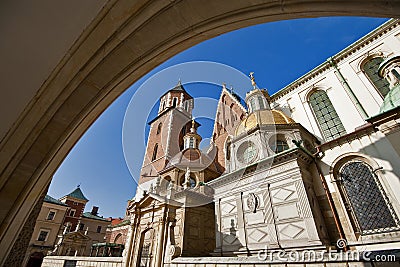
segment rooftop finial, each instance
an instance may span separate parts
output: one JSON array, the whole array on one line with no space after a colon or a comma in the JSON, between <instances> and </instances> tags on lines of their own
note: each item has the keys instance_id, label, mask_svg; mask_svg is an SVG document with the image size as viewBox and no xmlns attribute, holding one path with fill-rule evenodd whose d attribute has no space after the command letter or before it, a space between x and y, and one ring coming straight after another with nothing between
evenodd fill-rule
<instances>
[{"instance_id":1,"label":"rooftop finial","mask_svg":"<svg viewBox=\"0 0 400 267\"><path fill-rule=\"evenodd\" d=\"M225 82L223 83L222 84L223 89L226 89L226 83Z\"/></svg>"},{"instance_id":2,"label":"rooftop finial","mask_svg":"<svg viewBox=\"0 0 400 267\"><path fill-rule=\"evenodd\" d=\"M257 87L254 76L254 74L253 76L254 72L250 72L250 74L249 74L252 84L253 88L256 89Z\"/></svg>"},{"instance_id":3,"label":"rooftop finial","mask_svg":"<svg viewBox=\"0 0 400 267\"><path fill-rule=\"evenodd\" d=\"M195 131L195 121L196 120L192 119L192 127Z\"/></svg>"},{"instance_id":4,"label":"rooftop finial","mask_svg":"<svg viewBox=\"0 0 400 267\"><path fill-rule=\"evenodd\" d=\"M178 86L179 85L183 84L181 82L181 78L179 78L178 82Z\"/></svg>"}]
</instances>

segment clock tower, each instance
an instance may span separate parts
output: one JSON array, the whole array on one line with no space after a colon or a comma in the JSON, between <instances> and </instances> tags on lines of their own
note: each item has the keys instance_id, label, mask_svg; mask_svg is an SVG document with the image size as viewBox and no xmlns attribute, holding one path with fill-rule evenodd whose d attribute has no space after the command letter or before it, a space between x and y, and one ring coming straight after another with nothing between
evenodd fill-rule
<instances>
[{"instance_id":1,"label":"clock tower","mask_svg":"<svg viewBox=\"0 0 400 267\"><path fill-rule=\"evenodd\" d=\"M145 155L140 175L138 190L148 190L151 184L158 176L161 171L166 168L169 161L183 149L183 136L189 131L191 126L192 112L194 105L193 98L187 92L180 81L175 87L160 97L160 103L157 117L149 122L150 128Z\"/></svg>"}]
</instances>

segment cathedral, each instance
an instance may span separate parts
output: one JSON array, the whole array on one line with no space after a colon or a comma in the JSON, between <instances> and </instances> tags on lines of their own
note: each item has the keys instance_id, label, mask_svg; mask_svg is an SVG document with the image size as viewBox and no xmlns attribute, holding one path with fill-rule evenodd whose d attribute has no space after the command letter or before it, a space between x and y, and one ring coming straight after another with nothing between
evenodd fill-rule
<instances>
[{"instance_id":1,"label":"cathedral","mask_svg":"<svg viewBox=\"0 0 400 267\"><path fill-rule=\"evenodd\" d=\"M160 98L158 116L151 121L148 141L137 194L128 207L132 225L124 251L128 266L161 266L195 258L202 264L202 259L255 258L262 250L309 251L343 250L377 251L400 248L400 201L399 115L400 31L397 20L391 20L350 47L342 51L299 79L271 96L266 89L260 89L251 73L252 86L246 95L244 106L239 97L223 86L216 113L211 145L207 150L199 150L199 144L202 138L196 131L200 125L191 117L195 101L180 82Z\"/></svg>"},{"instance_id":2,"label":"cathedral","mask_svg":"<svg viewBox=\"0 0 400 267\"><path fill-rule=\"evenodd\" d=\"M244 100L222 85L210 145L206 150L198 148L202 138L196 130L201 126L192 115L195 101L180 82L161 97L157 116L149 122L150 129L136 196L129 202L127 210L130 222L123 255L123 266L149 267L203 265L224 266L228 264L282 266L289 263L298 266L348 266L346 262L351 261L357 266L398 266L400 250L400 71L400 21L393 18L273 95L258 86L252 72L250 85ZM390 265L370 265L376 255L393 255ZM293 252L323 255L319 258L284 258ZM350 259L337 256L355 254L364 255Z\"/></svg>"}]
</instances>

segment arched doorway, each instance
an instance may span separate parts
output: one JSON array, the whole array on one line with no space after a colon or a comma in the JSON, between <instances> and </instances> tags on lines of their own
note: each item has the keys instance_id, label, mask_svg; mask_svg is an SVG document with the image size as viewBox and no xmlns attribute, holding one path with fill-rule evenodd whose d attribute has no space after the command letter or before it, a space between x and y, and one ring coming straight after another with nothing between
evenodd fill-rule
<instances>
[{"instance_id":1,"label":"arched doorway","mask_svg":"<svg viewBox=\"0 0 400 267\"><path fill-rule=\"evenodd\" d=\"M130 85L155 67L174 55L200 42L232 30L265 22L296 18L342 15L352 15L386 17L398 17L400 13L400 3L378 0L354 1L327 1L323 0L311 1L253 1L249 3L245 1L231 1L228 6L225 1L217 0L206 4L202 1L131 2L117 1L105 5L90 25L82 29L83 34L77 40L72 47L68 47L59 65L52 70L50 77L45 77L39 88L34 88L33 96L5 131L5 136L1 138L0 185L0 198L2 205L0 216L0 264L3 264L19 236L35 204L46 189L54 172L76 142L100 114ZM24 73L20 72L17 77L24 79Z\"/></svg>"}]
</instances>

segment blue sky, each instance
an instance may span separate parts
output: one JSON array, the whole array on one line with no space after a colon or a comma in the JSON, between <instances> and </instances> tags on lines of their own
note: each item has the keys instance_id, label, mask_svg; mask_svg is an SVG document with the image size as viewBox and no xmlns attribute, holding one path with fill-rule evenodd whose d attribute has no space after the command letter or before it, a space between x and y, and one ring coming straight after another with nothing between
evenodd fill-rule
<instances>
[{"instance_id":1,"label":"blue sky","mask_svg":"<svg viewBox=\"0 0 400 267\"><path fill-rule=\"evenodd\" d=\"M121 217L125 214L126 201L134 196L136 189L136 184L129 170L124 158L122 137L124 117L131 98L144 82L154 74L168 67L181 63L195 61L211 61L229 65L246 74L254 71L258 87L267 88L271 94L303 75L378 26L388 20L379 18L328 17L330 18L303 19L283 21L257 25L225 34L199 44L179 54L165 62L146 75L133 85L110 106L88 130L71 151L55 174L48 193L52 196L58 198L71 192L79 183L86 197L90 200L85 209L90 210L93 205L100 207L99 213L105 217ZM220 86L198 83L184 86L193 97L205 97L217 99L220 93ZM201 126L199 131L203 138L211 136L213 120L205 118L200 120ZM152 119L155 114L154 108L150 115L147 111L137 110L138 116L144 116L148 120ZM186 78L170 76L169 84L174 84L180 79ZM146 132L146 125L136 125L141 131ZM249 81L248 88L239 88L243 90L251 90L251 85ZM143 148L139 148L137 152L139 156ZM228 88L231 81L226 81ZM135 162L139 167L142 162Z\"/></svg>"}]
</instances>

